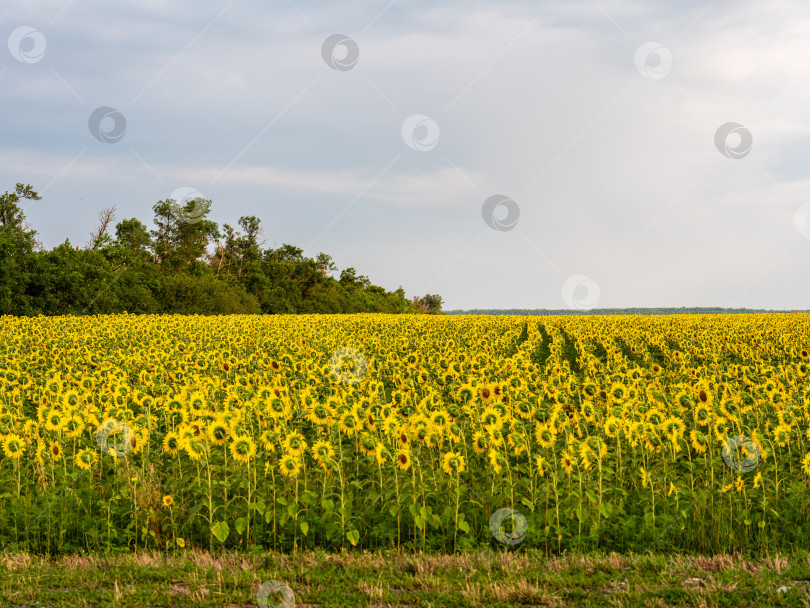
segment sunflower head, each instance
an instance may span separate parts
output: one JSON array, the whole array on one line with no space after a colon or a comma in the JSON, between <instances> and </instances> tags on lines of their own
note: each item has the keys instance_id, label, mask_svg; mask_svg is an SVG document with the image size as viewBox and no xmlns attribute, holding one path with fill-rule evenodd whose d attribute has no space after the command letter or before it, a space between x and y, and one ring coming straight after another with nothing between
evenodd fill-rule
<instances>
[{"instance_id":1,"label":"sunflower head","mask_svg":"<svg viewBox=\"0 0 810 608\"><path fill-rule=\"evenodd\" d=\"M16 460L20 459L25 449L25 444L22 438L16 434L10 434L5 437L2 446L3 451L6 457Z\"/></svg>"},{"instance_id":2,"label":"sunflower head","mask_svg":"<svg viewBox=\"0 0 810 608\"><path fill-rule=\"evenodd\" d=\"M184 439L181 444L184 450L193 461L198 461L206 454L206 445L192 436Z\"/></svg>"},{"instance_id":3,"label":"sunflower head","mask_svg":"<svg viewBox=\"0 0 810 608\"><path fill-rule=\"evenodd\" d=\"M283 456L279 464L279 468L286 477L293 477L298 475L302 467L302 463L299 458L291 455Z\"/></svg>"},{"instance_id":4,"label":"sunflower head","mask_svg":"<svg viewBox=\"0 0 810 608\"><path fill-rule=\"evenodd\" d=\"M97 457L95 453L90 448L85 448L78 452L76 456L76 463L81 469L88 470L95 465L97 461Z\"/></svg>"},{"instance_id":5,"label":"sunflower head","mask_svg":"<svg viewBox=\"0 0 810 608\"><path fill-rule=\"evenodd\" d=\"M445 472L449 475L457 475L463 472L466 468L464 458L461 454L453 452L449 452L444 455L442 467Z\"/></svg>"},{"instance_id":6,"label":"sunflower head","mask_svg":"<svg viewBox=\"0 0 810 608\"><path fill-rule=\"evenodd\" d=\"M208 425L207 434L210 441L215 444L221 446L225 445L232 432L229 426L223 420L217 420Z\"/></svg>"},{"instance_id":7,"label":"sunflower head","mask_svg":"<svg viewBox=\"0 0 810 608\"><path fill-rule=\"evenodd\" d=\"M397 465L400 470L407 470L411 466L411 462L410 451L402 449L397 452L396 459Z\"/></svg>"},{"instance_id":8,"label":"sunflower head","mask_svg":"<svg viewBox=\"0 0 810 608\"><path fill-rule=\"evenodd\" d=\"M285 452L297 457L304 453L308 446L303 436L298 431L293 431L283 440L282 445Z\"/></svg>"},{"instance_id":9,"label":"sunflower head","mask_svg":"<svg viewBox=\"0 0 810 608\"><path fill-rule=\"evenodd\" d=\"M176 455L181 447L181 442L179 437L176 432L169 432L165 437L163 443L163 448L166 453L170 455Z\"/></svg>"},{"instance_id":10,"label":"sunflower head","mask_svg":"<svg viewBox=\"0 0 810 608\"><path fill-rule=\"evenodd\" d=\"M334 454L334 449L330 443L323 440L319 440L312 446L311 451L315 459L322 462L333 458Z\"/></svg>"},{"instance_id":11,"label":"sunflower head","mask_svg":"<svg viewBox=\"0 0 810 608\"><path fill-rule=\"evenodd\" d=\"M230 445L230 450L231 454L235 460L248 463L247 462L256 455L256 446L252 438L246 435L242 435L235 438Z\"/></svg>"}]
</instances>

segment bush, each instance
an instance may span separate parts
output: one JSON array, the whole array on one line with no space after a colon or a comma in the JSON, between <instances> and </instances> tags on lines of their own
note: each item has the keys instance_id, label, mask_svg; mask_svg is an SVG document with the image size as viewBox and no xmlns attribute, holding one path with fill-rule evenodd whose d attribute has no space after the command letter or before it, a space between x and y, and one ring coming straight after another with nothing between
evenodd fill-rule
<instances>
[{"instance_id":1,"label":"bush","mask_svg":"<svg viewBox=\"0 0 810 608\"><path fill-rule=\"evenodd\" d=\"M237 283L227 283L211 275L204 275L198 277L180 274L160 276L160 287L156 296L164 313L189 314L257 314L261 312L258 302L255 297L249 294Z\"/></svg>"}]
</instances>

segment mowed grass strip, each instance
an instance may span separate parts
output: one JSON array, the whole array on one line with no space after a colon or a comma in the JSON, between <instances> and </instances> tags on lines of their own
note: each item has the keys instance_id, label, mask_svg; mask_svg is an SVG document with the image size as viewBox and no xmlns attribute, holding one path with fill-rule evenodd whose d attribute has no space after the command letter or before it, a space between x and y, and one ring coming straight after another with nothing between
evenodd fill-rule
<instances>
[{"instance_id":1,"label":"mowed grass strip","mask_svg":"<svg viewBox=\"0 0 810 608\"><path fill-rule=\"evenodd\" d=\"M291 555L272 553L256 555L218 554L192 550L177 555L146 552L115 556L75 555L52 558L7 553L0 557L0 604L4 607L91 607L208 606L213 607L284 606L282 593L273 593L263 602L256 595L263 583L277 580L290 588L297 607L394 607L607 606L807 606L810 602L810 560L807 555L779 556L751 560L740 555L698 556L652 554L642 555L581 555L549 558L540 553L487 551L458 555L408 554L400 551L330 554L307 552Z\"/></svg>"}]
</instances>

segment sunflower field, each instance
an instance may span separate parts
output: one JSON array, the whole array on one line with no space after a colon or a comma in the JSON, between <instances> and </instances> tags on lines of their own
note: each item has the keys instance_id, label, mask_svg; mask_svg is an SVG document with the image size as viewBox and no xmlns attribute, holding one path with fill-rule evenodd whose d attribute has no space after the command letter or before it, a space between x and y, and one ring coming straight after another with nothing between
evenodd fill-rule
<instances>
[{"instance_id":1,"label":"sunflower field","mask_svg":"<svg viewBox=\"0 0 810 608\"><path fill-rule=\"evenodd\" d=\"M0 318L0 547L47 553L145 548L180 551L185 547L293 550L336 547L465 550L487 545L540 548L551 554L568 550L770 551L800 545L810 532L810 362L810 314L546 317L383 315L307 316L123 316Z\"/></svg>"}]
</instances>

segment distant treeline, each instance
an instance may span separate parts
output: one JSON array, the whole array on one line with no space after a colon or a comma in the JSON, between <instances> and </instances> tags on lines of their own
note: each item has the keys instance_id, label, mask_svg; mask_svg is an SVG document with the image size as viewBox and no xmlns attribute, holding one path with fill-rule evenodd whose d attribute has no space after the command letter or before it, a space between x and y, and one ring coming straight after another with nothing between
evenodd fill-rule
<instances>
[{"instance_id":1,"label":"distant treeline","mask_svg":"<svg viewBox=\"0 0 810 608\"><path fill-rule=\"evenodd\" d=\"M807 311L780 311L757 309L708 307L682 307L678 308L609 308L585 310L561 309L482 309L446 311L446 314L508 315L649 315L694 314L735 314L758 313L789 312L809 312Z\"/></svg>"},{"instance_id":2,"label":"distant treeline","mask_svg":"<svg viewBox=\"0 0 810 608\"><path fill-rule=\"evenodd\" d=\"M391 293L350 268L339 271L328 254L320 253L313 259L305 256L300 248L285 243L277 248L262 248L260 220L254 216L241 216L236 228L225 223L221 228L208 218L212 201L202 198L179 202L169 198L153 205L153 230L134 217L115 223L115 207L102 210L88 242L82 249L67 242L46 251L25 219L20 201L41 199L30 185L17 184L14 192L0 195L0 315L143 313L225 314L234 313L345 313L368 312L403 313L441 313L442 299L437 294L407 299L402 287Z\"/></svg>"}]
</instances>

